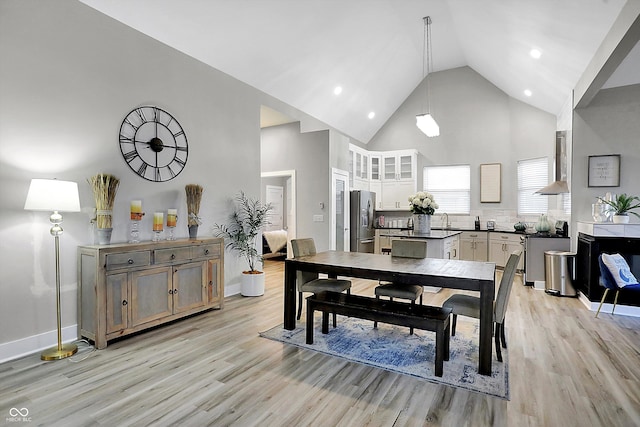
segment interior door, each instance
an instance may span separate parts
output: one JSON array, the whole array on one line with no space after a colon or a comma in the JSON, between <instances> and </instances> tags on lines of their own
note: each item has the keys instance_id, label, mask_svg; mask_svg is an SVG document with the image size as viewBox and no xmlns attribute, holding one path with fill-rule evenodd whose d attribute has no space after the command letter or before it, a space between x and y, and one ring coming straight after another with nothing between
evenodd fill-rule
<instances>
[{"instance_id":1,"label":"interior door","mask_svg":"<svg viewBox=\"0 0 640 427\"><path fill-rule=\"evenodd\" d=\"M350 251L349 220L349 173L345 171L333 168L332 171L332 195L331 218L331 249L341 251Z\"/></svg>"},{"instance_id":2,"label":"interior door","mask_svg":"<svg viewBox=\"0 0 640 427\"><path fill-rule=\"evenodd\" d=\"M266 203L272 205L273 209L269 213L269 219L270 225L267 226L267 230L282 230L284 227L283 221L284 203L283 196L284 192L284 188L280 186L266 185Z\"/></svg>"}]
</instances>

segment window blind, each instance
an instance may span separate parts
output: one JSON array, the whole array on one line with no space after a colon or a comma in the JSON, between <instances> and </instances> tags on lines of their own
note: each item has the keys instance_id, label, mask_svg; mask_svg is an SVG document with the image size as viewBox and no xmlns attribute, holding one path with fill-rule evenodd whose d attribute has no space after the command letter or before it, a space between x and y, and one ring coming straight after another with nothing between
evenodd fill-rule
<instances>
[{"instance_id":1,"label":"window blind","mask_svg":"<svg viewBox=\"0 0 640 427\"><path fill-rule=\"evenodd\" d=\"M538 158L518 161L517 166L518 194L517 209L519 215L548 213L548 196L534 193L538 190L544 187L548 184L548 157Z\"/></svg>"},{"instance_id":2,"label":"window blind","mask_svg":"<svg viewBox=\"0 0 640 427\"><path fill-rule=\"evenodd\" d=\"M439 206L438 212L452 214L470 214L470 165L451 165L449 166L428 166L423 168L423 190L432 194Z\"/></svg>"}]
</instances>

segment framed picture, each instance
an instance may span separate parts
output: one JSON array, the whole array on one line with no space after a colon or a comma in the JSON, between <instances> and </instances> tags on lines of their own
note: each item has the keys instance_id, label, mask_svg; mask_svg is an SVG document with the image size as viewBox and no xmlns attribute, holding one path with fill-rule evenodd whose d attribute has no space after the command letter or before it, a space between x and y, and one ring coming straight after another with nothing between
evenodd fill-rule
<instances>
[{"instance_id":1,"label":"framed picture","mask_svg":"<svg viewBox=\"0 0 640 427\"><path fill-rule=\"evenodd\" d=\"M605 155L589 156L588 161L588 187L620 187L620 155L616 154L617 155Z\"/></svg>"},{"instance_id":2,"label":"framed picture","mask_svg":"<svg viewBox=\"0 0 640 427\"><path fill-rule=\"evenodd\" d=\"M489 164L480 164L480 203L499 203L501 200L501 163L493 163Z\"/></svg>"}]
</instances>

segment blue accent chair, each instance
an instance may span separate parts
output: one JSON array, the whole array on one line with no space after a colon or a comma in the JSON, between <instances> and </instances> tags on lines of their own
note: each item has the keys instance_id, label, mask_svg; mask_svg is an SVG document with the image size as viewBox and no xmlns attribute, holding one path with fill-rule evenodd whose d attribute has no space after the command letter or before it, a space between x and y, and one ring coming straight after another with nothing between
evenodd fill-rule
<instances>
[{"instance_id":1,"label":"blue accent chair","mask_svg":"<svg viewBox=\"0 0 640 427\"><path fill-rule=\"evenodd\" d=\"M610 289L616 291L614 299L613 309L611 314L613 315L614 313L620 291L629 292L640 292L640 283L633 284L629 284L621 288L617 284L612 274L609 269L604 263L602 259L602 253L598 258L600 270L600 277L599 282L601 286L606 288L595 316L597 318L603 304Z\"/></svg>"}]
</instances>

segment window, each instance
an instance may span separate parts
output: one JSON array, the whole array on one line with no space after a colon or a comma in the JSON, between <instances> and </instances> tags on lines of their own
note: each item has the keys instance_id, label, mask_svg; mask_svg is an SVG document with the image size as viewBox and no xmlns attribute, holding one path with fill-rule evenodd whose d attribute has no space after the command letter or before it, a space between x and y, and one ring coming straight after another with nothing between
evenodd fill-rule
<instances>
[{"instance_id":1,"label":"window","mask_svg":"<svg viewBox=\"0 0 640 427\"><path fill-rule=\"evenodd\" d=\"M423 172L423 190L429 192L434 195L435 200L439 206L438 212L445 212L449 214L470 214L470 165L456 165L454 166L432 166L424 167Z\"/></svg>"},{"instance_id":2,"label":"window","mask_svg":"<svg viewBox=\"0 0 640 427\"><path fill-rule=\"evenodd\" d=\"M535 194L536 191L544 187L548 184L548 161L547 157L517 161L518 198L517 207L518 215L547 213L548 207L548 197L544 195Z\"/></svg>"}]
</instances>

